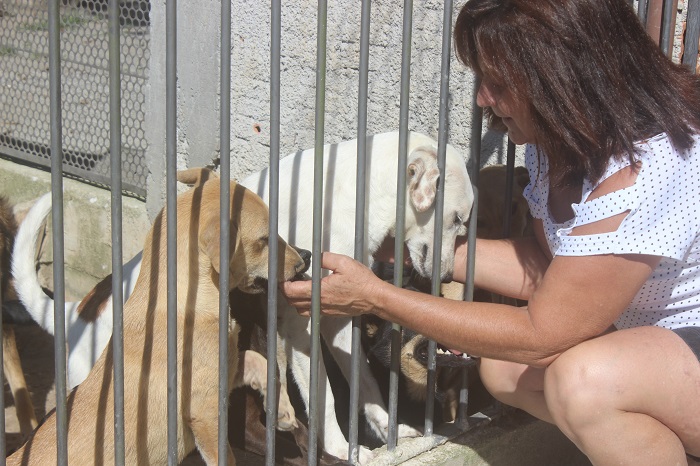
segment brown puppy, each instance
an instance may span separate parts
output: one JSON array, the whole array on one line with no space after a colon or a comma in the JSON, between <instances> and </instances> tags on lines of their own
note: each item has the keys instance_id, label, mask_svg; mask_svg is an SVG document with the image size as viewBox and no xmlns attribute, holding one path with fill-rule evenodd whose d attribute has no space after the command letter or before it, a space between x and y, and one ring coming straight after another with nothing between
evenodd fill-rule
<instances>
[{"instance_id":1,"label":"brown puppy","mask_svg":"<svg viewBox=\"0 0 700 466\"><path fill-rule=\"evenodd\" d=\"M512 196L510 200L506 200L507 179L507 166L498 164L482 168L479 173L478 188L478 194L477 237L485 239L499 239L507 237L514 238L534 235L532 217L526 200L522 193L529 182L529 175L527 169L521 166L515 166L512 184ZM458 300L463 299L464 286L456 282L450 282L441 285L441 293L446 297ZM474 301L507 302L516 305L516 300L506 298L481 290L475 290ZM510 226L507 236L504 227L504 218L509 209Z\"/></svg>"},{"instance_id":2,"label":"brown puppy","mask_svg":"<svg viewBox=\"0 0 700 466\"><path fill-rule=\"evenodd\" d=\"M523 191L529 182L529 175L527 169L521 166L515 167L512 185L512 197L508 202L505 197L507 185L506 165L491 165L481 169L479 173L479 196L477 226L477 238L494 239L509 237L516 237L533 236L532 221L527 202L523 195ZM503 228L506 209L510 209L510 229L507 236Z\"/></svg>"},{"instance_id":3,"label":"brown puppy","mask_svg":"<svg viewBox=\"0 0 700 466\"><path fill-rule=\"evenodd\" d=\"M3 328L2 332L3 352L3 364L4 374L12 392L17 416L22 437L27 437L37 425L37 421L33 405L21 365L19 354L17 348L14 327L6 318L6 305L10 305L10 300L16 300L10 272L11 255L17 228L16 221L9 201L4 197L0 196L0 282L3 310Z\"/></svg>"},{"instance_id":4,"label":"brown puppy","mask_svg":"<svg viewBox=\"0 0 700 466\"><path fill-rule=\"evenodd\" d=\"M220 249L219 180L213 180L199 185L177 197L177 317L178 463L196 446L209 466L217 464L218 372L218 337ZM125 463L135 465L166 464L167 460L167 259L166 211L161 211L146 238L141 269L133 293L124 308L124 363ZM68 457L71 464L110 464L114 462L112 351L108 346L86 379L71 394L68 401ZM268 267L268 209L259 197L234 182L230 182L230 287L258 293L264 290ZM46 465L56 461L56 413L48 417L26 444L8 459L7 465L29 464ZM229 388L244 382L266 383L266 367L257 381L241 379L252 374L238 372L238 324L232 319L229 323ZM292 279L307 266L299 254L278 237L280 271L274 282ZM228 464L234 465L235 461L229 445ZM247 351L240 359L250 368Z\"/></svg>"}]
</instances>

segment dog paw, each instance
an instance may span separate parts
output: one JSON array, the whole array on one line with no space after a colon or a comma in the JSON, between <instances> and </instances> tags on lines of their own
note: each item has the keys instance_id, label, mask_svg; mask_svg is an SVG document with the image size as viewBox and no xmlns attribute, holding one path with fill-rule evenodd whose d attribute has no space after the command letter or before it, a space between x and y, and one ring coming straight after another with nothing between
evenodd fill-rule
<instances>
[{"instance_id":1,"label":"dog paw","mask_svg":"<svg viewBox=\"0 0 700 466\"><path fill-rule=\"evenodd\" d=\"M285 386L281 388L279 396L278 408L277 429L283 431L290 431L298 427L295 411L290 399Z\"/></svg>"},{"instance_id":2,"label":"dog paw","mask_svg":"<svg viewBox=\"0 0 700 466\"><path fill-rule=\"evenodd\" d=\"M336 442L332 447L324 449L327 453L344 461L348 461L348 452L349 446L347 442ZM374 458L375 454L366 447L359 445L358 448L358 460L357 464L362 465L366 465Z\"/></svg>"},{"instance_id":3,"label":"dog paw","mask_svg":"<svg viewBox=\"0 0 700 466\"><path fill-rule=\"evenodd\" d=\"M419 437L423 434L418 430L408 425L404 424L398 424L398 438L410 438Z\"/></svg>"},{"instance_id":4,"label":"dog paw","mask_svg":"<svg viewBox=\"0 0 700 466\"><path fill-rule=\"evenodd\" d=\"M277 426L277 430L284 431L291 431L298 427L298 425L293 407L289 405L288 409L284 408L281 405L278 411Z\"/></svg>"}]
</instances>

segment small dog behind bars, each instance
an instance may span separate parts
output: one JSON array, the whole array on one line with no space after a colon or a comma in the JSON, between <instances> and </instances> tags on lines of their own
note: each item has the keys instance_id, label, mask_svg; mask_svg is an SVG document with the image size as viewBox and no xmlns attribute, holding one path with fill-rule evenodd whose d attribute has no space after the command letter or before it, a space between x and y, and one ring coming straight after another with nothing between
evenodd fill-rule
<instances>
[{"instance_id":1,"label":"small dog behind bars","mask_svg":"<svg viewBox=\"0 0 700 466\"><path fill-rule=\"evenodd\" d=\"M218 463L218 385L220 233L219 198L219 180L198 183L177 199L177 418L177 462L197 447L208 465ZM124 307L124 395L125 465L166 464L168 460L167 437L167 339L166 212L161 210L146 238L141 270L132 295ZM71 464L114 464L113 347L108 346L85 381L70 393L67 402L67 427L68 459ZM260 197L232 181L230 186L231 234L229 262L230 287L253 293L265 291L268 278L268 210ZM260 354L248 350L239 356L237 349L239 326L234 319L229 320L228 344L229 388L243 384L255 385L266 395L267 363ZM43 465L55 463L57 456L56 436L57 420L53 411L24 446L6 460L8 465ZM280 259L284 266L272 282L294 279L308 268L309 252L302 252L306 259L279 237ZM228 445L228 465L236 464L232 452ZM289 405L279 405L280 415L293 408Z\"/></svg>"}]
</instances>

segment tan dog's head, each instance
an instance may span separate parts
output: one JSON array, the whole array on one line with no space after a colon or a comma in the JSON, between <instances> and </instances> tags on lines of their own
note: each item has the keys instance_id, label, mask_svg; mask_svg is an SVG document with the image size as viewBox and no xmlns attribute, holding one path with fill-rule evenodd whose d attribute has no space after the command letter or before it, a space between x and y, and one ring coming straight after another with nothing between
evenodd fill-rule
<instances>
[{"instance_id":1,"label":"tan dog's head","mask_svg":"<svg viewBox=\"0 0 700 466\"><path fill-rule=\"evenodd\" d=\"M442 226L442 241L440 257L440 270L442 280L452 276L454 264L454 245L457 236L466 234L466 222L470 216L473 200L473 191L464 160L454 147L447 145L445 180L440 180L436 147L420 146L411 151L408 158L407 175L407 186L406 243L413 266L420 275L430 278L433 267L433 253L436 204L439 183L444 185L444 200Z\"/></svg>"},{"instance_id":2,"label":"tan dog's head","mask_svg":"<svg viewBox=\"0 0 700 466\"><path fill-rule=\"evenodd\" d=\"M504 221L506 208L510 209L511 222L510 227L510 237L520 237L533 235L532 222L527 202L523 195L523 191L529 181L529 177L527 169L521 166L515 167L512 189L512 198L508 204L505 199L507 178L505 165L491 165L481 169L479 173L479 203L477 223L477 238L496 239L504 238Z\"/></svg>"},{"instance_id":3,"label":"tan dog's head","mask_svg":"<svg viewBox=\"0 0 700 466\"><path fill-rule=\"evenodd\" d=\"M269 208L259 196L234 181L230 181L229 208L229 226L230 230L229 249L229 283L231 289L237 288L249 293L263 292L267 288L269 249L268 245L269 231ZM220 242L221 235L220 196L221 185L220 180L210 169L190 169L178 173L178 180L193 185L192 189L183 195L191 197L192 202L178 202L178 224L180 218L190 218L189 228L197 234L198 251L208 258L217 283L221 267L221 257ZM277 243L279 267L276 282L284 281L293 279L304 272L309 266L310 255L308 251L294 249L278 236ZM183 212L181 207L191 205L191 212ZM194 246L190 244L191 253Z\"/></svg>"}]
</instances>

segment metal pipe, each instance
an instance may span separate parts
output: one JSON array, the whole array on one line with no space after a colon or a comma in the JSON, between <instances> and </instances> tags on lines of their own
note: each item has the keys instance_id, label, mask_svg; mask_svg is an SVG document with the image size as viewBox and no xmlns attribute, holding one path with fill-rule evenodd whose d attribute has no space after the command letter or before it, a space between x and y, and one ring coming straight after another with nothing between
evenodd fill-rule
<instances>
[{"instance_id":1,"label":"metal pipe","mask_svg":"<svg viewBox=\"0 0 700 466\"><path fill-rule=\"evenodd\" d=\"M229 291L230 223L230 133L231 107L230 103L231 79L231 1L221 1L220 84L220 202L220 235L219 308L219 355L218 406L218 466L224 466L228 464L228 424L229 368L228 364L229 356L228 350L230 313L229 308Z\"/></svg>"},{"instance_id":2,"label":"metal pipe","mask_svg":"<svg viewBox=\"0 0 700 466\"><path fill-rule=\"evenodd\" d=\"M280 128L281 77L281 0L272 0L271 9L271 58L270 81L270 159L269 208L270 212L269 223L269 254L268 277L276 277L278 268L278 244L276 239L278 235L279 201ZM269 286L267 304L267 386L269 390L277 386L277 318L278 290L276 286ZM268 395L266 401L266 466L275 466L275 449L278 406L277 397Z\"/></svg>"},{"instance_id":3,"label":"metal pipe","mask_svg":"<svg viewBox=\"0 0 700 466\"><path fill-rule=\"evenodd\" d=\"M53 244L54 314L55 370L57 465L68 465L67 445L66 368L65 307L65 282L63 204L63 187L62 172L63 164L61 94L60 31L59 0L49 0L49 71L51 138L51 168Z\"/></svg>"},{"instance_id":4,"label":"metal pipe","mask_svg":"<svg viewBox=\"0 0 700 466\"><path fill-rule=\"evenodd\" d=\"M122 215L122 179L121 172L122 164L121 141L121 93L120 26L119 22L120 10L119 0L109 0L108 6L109 62L110 143L111 214L112 262L112 295L113 311L112 334L114 385L114 456L115 464L120 465L125 463L124 400L123 291L122 283L123 279Z\"/></svg>"},{"instance_id":5,"label":"metal pipe","mask_svg":"<svg viewBox=\"0 0 700 466\"><path fill-rule=\"evenodd\" d=\"M686 32L685 31L684 51L682 60L683 64L687 66L695 73L697 72L698 46L700 39L700 0L688 0L687 9Z\"/></svg>"},{"instance_id":6,"label":"metal pipe","mask_svg":"<svg viewBox=\"0 0 700 466\"><path fill-rule=\"evenodd\" d=\"M661 27L660 44L661 49L668 57L672 57L673 47L673 42L672 25L673 25L675 9L677 4L677 0L664 0L663 5L663 11Z\"/></svg>"},{"instance_id":7,"label":"metal pipe","mask_svg":"<svg viewBox=\"0 0 700 466\"><path fill-rule=\"evenodd\" d=\"M166 201L167 223L167 366L167 392L168 462L169 466L176 466L178 458L177 443L178 410L177 405L177 262L177 234L176 227L177 223L176 198L177 191L176 182L177 160L177 11L176 0L166 0Z\"/></svg>"},{"instance_id":8,"label":"metal pipe","mask_svg":"<svg viewBox=\"0 0 700 466\"><path fill-rule=\"evenodd\" d=\"M365 224L367 160L366 144L367 140L367 115L370 25L371 0L363 0L361 12L360 56L359 71L358 110L357 153L355 233L355 241L354 258L366 263L365 252ZM361 344L361 317L353 317L352 322L351 370L349 386L350 390L349 434L349 448L348 457L353 464L357 463L359 459L358 421L359 417L359 392Z\"/></svg>"},{"instance_id":9,"label":"metal pipe","mask_svg":"<svg viewBox=\"0 0 700 466\"><path fill-rule=\"evenodd\" d=\"M451 50L453 0L444 0L442 45L439 117L438 134L438 166L440 174L440 180L445 180L445 175L449 95L449 81ZM431 291L434 296L440 296L442 241L444 213L444 182L439 182L437 188L435 209L434 214L433 267L431 285ZM436 381L436 354L437 346L435 341L429 341L428 349L427 374L427 385L424 436L432 436L434 428L434 405Z\"/></svg>"},{"instance_id":10,"label":"metal pipe","mask_svg":"<svg viewBox=\"0 0 700 466\"><path fill-rule=\"evenodd\" d=\"M317 451L319 424L318 405L320 351L320 300L322 241L323 171L325 105L327 9L327 0L319 0L317 16L317 52L316 75L315 122L314 169L313 231L312 257L315 258L312 265L312 297L311 322L310 388L308 465L313 466L317 463Z\"/></svg>"},{"instance_id":11,"label":"metal pipe","mask_svg":"<svg viewBox=\"0 0 700 466\"><path fill-rule=\"evenodd\" d=\"M403 259L405 232L406 176L408 149L408 122L410 94L410 77L413 7L413 0L404 0L404 8L402 38L402 52L400 98L399 135L399 145L397 179L396 225L395 232L395 246L394 253L395 261L393 282L395 286L401 287L403 283ZM387 443L388 452L395 450L398 440L397 430L398 420L398 387L400 368L401 326L392 323L389 395L388 411L389 415L389 429Z\"/></svg>"}]
</instances>

